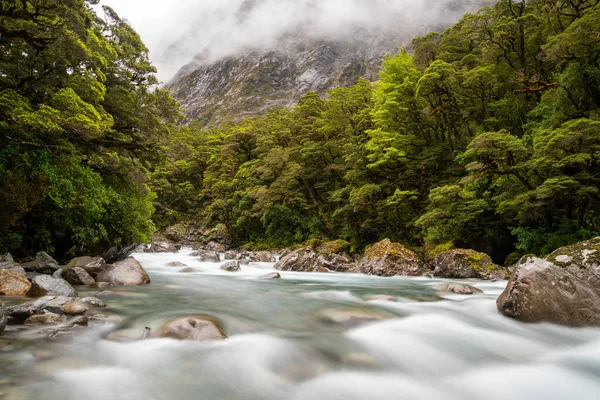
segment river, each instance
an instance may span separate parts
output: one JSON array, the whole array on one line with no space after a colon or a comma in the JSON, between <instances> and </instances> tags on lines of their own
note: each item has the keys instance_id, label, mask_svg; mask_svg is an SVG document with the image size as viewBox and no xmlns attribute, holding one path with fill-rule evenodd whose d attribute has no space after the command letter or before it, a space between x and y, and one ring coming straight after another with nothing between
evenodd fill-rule
<instances>
[{"instance_id":1,"label":"river","mask_svg":"<svg viewBox=\"0 0 600 400\"><path fill-rule=\"evenodd\" d=\"M485 292L474 296L449 295L438 292L441 285L450 281L422 278L384 278L354 274L282 273L282 280L261 280L257 278L273 271L273 263L254 263L235 274L219 270L219 264L198 262L185 251L175 254L134 254L151 276L152 285L113 290L121 295L104 299L121 322L116 326L93 328L78 339L66 341L31 340L15 329L0 336L0 399L21 400L174 400L386 400L390 399L423 400L600 400L600 329L573 329L547 324L523 324L499 315L494 304L507 282L469 282ZM210 315L220 320L229 339L208 343L159 339L140 340L146 326L156 329L169 318L187 315ZM191 274L165 264L177 260L200 270ZM366 300L375 295L394 296L398 302ZM80 290L81 295L93 295L97 290Z\"/></svg>"}]
</instances>

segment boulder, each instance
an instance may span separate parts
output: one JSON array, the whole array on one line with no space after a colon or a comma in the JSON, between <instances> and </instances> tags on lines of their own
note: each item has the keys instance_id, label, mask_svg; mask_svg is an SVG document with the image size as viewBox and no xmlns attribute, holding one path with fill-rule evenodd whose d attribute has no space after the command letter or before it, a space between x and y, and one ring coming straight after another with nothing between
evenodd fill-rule
<instances>
[{"instance_id":1,"label":"boulder","mask_svg":"<svg viewBox=\"0 0 600 400\"><path fill-rule=\"evenodd\" d=\"M64 313L64 314L72 316L76 315L80 315L86 313L89 309L89 308L84 302L77 300L73 300L75 301L70 301L64 304L62 308Z\"/></svg>"},{"instance_id":2,"label":"boulder","mask_svg":"<svg viewBox=\"0 0 600 400\"><path fill-rule=\"evenodd\" d=\"M505 315L524 322L549 322L573 327L600 326L600 237L591 240L560 248L544 259L526 255L517 263L516 268L506 288L497 301L498 310Z\"/></svg>"},{"instance_id":3,"label":"boulder","mask_svg":"<svg viewBox=\"0 0 600 400\"><path fill-rule=\"evenodd\" d=\"M328 308L319 311L318 315L322 320L339 325L345 328L352 328L369 323L386 319L394 318L395 316L392 314L384 311L372 309L354 308Z\"/></svg>"},{"instance_id":4,"label":"boulder","mask_svg":"<svg viewBox=\"0 0 600 400\"><path fill-rule=\"evenodd\" d=\"M282 258L275 264L275 268L279 270L286 271L313 272L327 272L331 271L346 272L353 267L354 261L349 257L345 255L333 254L320 254L310 247L305 247L294 251Z\"/></svg>"},{"instance_id":5,"label":"boulder","mask_svg":"<svg viewBox=\"0 0 600 400\"><path fill-rule=\"evenodd\" d=\"M391 242L389 238L368 247L353 272L382 276L393 276L397 275L410 276L423 276L429 269L416 253L399 243Z\"/></svg>"},{"instance_id":6,"label":"boulder","mask_svg":"<svg viewBox=\"0 0 600 400\"><path fill-rule=\"evenodd\" d=\"M442 286L441 290L447 292L458 294L467 295L479 294L483 294L483 291L473 286L464 284L447 284Z\"/></svg>"},{"instance_id":7,"label":"boulder","mask_svg":"<svg viewBox=\"0 0 600 400\"><path fill-rule=\"evenodd\" d=\"M103 258L107 264L112 264L116 262L124 260L129 257L131 253L135 251L139 244L140 243L134 243L126 247L120 246L113 246L102 255L102 259Z\"/></svg>"},{"instance_id":8,"label":"boulder","mask_svg":"<svg viewBox=\"0 0 600 400\"><path fill-rule=\"evenodd\" d=\"M95 284L95 281L90 274L80 267L75 267L65 270L67 271L62 274L64 279L68 282L73 285L85 285L90 286Z\"/></svg>"},{"instance_id":9,"label":"boulder","mask_svg":"<svg viewBox=\"0 0 600 400\"><path fill-rule=\"evenodd\" d=\"M138 261L131 256L126 259L115 263L96 276L96 282L105 282L117 286L132 286L150 284L150 278L147 273Z\"/></svg>"},{"instance_id":10,"label":"boulder","mask_svg":"<svg viewBox=\"0 0 600 400\"><path fill-rule=\"evenodd\" d=\"M11 254L7 252L8 253L0 254L0 263L9 262L14 262L14 260Z\"/></svg>"},{"instance_id":11,"label":"boulder","mask_svg":"<svg viewBox=\"0 0 600 400\"><path fill-rule=\"evenodd\" d=\"M157 331L155 336L161 338L170 338L180 340L211 341L216 340L221 340L227 337L219 323L215 318L208 316L189 316L176 318L169 321L162 325Z\"/></svg>"},{"instance_id":12,"label":"boulder","mask_svg":"<svg viewBox=\"0 0 600 400\"><path fill-rule=\"evenodd\" d=\"M64 272L74 268L79 268L83 269L86 273L93 276L101 272L105 269L107 265L105 261L102 257L91 257L86 256L82 257L78 257L73 259L64 267Z\"/></svg>"},{"instance_id":13,"label":"boulder","mask_svg":"<svg viewBox=\"0 0 600 400\"><path fill-rule=\"evenodd\" d=\"M504 279L507 274L507 270L493 263L491 259L488 255L473 250L461 249L454 249L439 254L434 258L431 264L434 269L434 276L437 277L453 279L466 279L470 278L485 279Z\"/></svg>"},{"instance_id":14,"label":"boulder","mask_svg":"<svg viewBox=\"0 0 600 400\"><path fill-rule=\"evenodd\" d=\"M58 296L73 297L77 296L77 292L68 282L63 279L57 279L47 275L40 275L33 278L31 288L26 295L33 297L37 297L49 295Z\"/></svg>"},{"instance_id":15,"label":"boulder","mask_svg":"<svg viewBox=\"0 0 600 400\"><path fill-rule=\"evenodd\" d=\"M188 266L184 263L176 261L172 262L170 262L165 265L168 267L186 267Z\"/></svg>"},{"instance_id":16,"label":"boulder","mask_svg":"<svg viewBox=\"0 0 600 400\"><path fill-rule=\"evenodd\" d=\"M264 280L281 279L281 275L277 272L274 272L260 277L258 278Z\"/></svg>"},{"instance_id":17,"label":"boulder","mask_svg":"<svg viewBox=\"0 0 600 400\"><path fill-rule=\"evenodd\" d=\"M0 270L11 270L23 275L26 275L27 272L21 267L21 265L15 262L11 261L3 261L5 262L0 262Z\"/></svg>"},{"instance_id":18,"label":"boulder","mask_svg":"<svg viewBox=\"0 0 600 400\"><path fill-rule=\"evenodd\" d=\"M59 263L45 252L41 251L36 254L35 260L28 262L24 263L21 265L25 271L46 274L51 275L60 268Z\"/></svg>"},{"instance_id":19,"label":"boulder","mask_svg":"<svg viewBox=\"0 0 600 400\"><path fill-rule=\"evenodd\" d=\"M317 251L322 254L343 254L349 251L351 246L350 243L343 240L336 240L322 243L318 246Z\"/></svg>"},{"instance_id":20,"label":"boulder","mask_svg":"<svg viewBox=\"0 0 600 400\"><path fill-rule=\"evenodd\" d=\"M42 314L36 314L29 317L24 321L24 325L56 325L61 324L66 321L65 317L58 314L50 313L44 313Z\"/></svg>"},{"instance_id":21,"label":"boulder","mask_svg":"<svg viewBox=\"0 0 600 400\"><path fill-rule=\"evenodd\" d=\"M246 257L244 258L248 258L251 262L275 262L276 258L271 252L267 251L256 251L258 252L253 252L247 253Z\"/></svg>"},{"instance_id":22,"label":"boulder","mask_svg":"<svg viewBox=\"0 0 600 400\"><path fill-rule=\"evenodd\" d=\"M0 333L3 332L7 325L8 319L8 314L7 309L3 302L1 300L0 303Z\"/></svg>"},{"instance_id":23,"label":"boulder","mask_svg":"<svg viewBox=\"0 0 600 400\"><path fill-rule=\"evenodd\" d=\"M239 272L241 271L240 264L238 261L230 261L225 263L219 268L222 270L230 272Z\"/></svg>"},{"instance_id":24,"label":"boulder","mask_svg":"<svg viewBox=\"0 0 600 400\"><path fill-rule=\"evenodd\" d=\"M231 250L224 253L224 259L227 260L234 260L237 258L237 254L235 251Z\"/></svg>"},{"instance_id":25,"label":"boulder","mask_svg":"<svg viewBox=\"0 0 600 400\"><path fill-rule=\"evenodd\" d=\"M203 272L197 269L188 267L189 268L185 268L179 271L181 273L190 273Z\"/></svg>"},{"instance_id":26,"label":"boulder","mask_svg":"<svg viewBox=\"0 0 600 400\"><path fill-rule=\"evenodd\" d=\"M175 253L179 250L178 249L174 244L167 242L152 242L149 248L145 249L145 252L150 253Z\"/></svg>"},{"instance_id":27,"label":"boulder","mask_svg":"<svg viewBox=\"0 0 600 400\"><path fill-rule=\"evenodd\" d=\"M0 272L0 295L25 295L31 289L31 284L25 275L9 269L2 269Z\"/></svg>"},{"instance_id":28,"label":"boulder","mask_svg":"<svg viewBox=\"0 0 600 400\"><path fill-rule=\"evenodd\" d=\"M203 262L221 262L220 257L218 253L213 251L199 250L201 251L197 251L190 254L192 256L196 256L198 257L198 261Z\"/></svg>"},{"instance_id":29,"label":"boulder","mask_svg":"<svg viewBox=\"0 0 600 400\"><path fill-rule=\"evenodd\" d=\"M224 252L226 251L226 247L222 244L215 241L211 241L206 245L206 249L217 252Z\"/></svg>"},{"instance_id":30,"label":"boulder","mask_svg":"<svg viewBox=\"0 0 600 400\"><path fill-rule=\"evenodd\" d=\"M63 277L64 268L60 268L52 274L52 278L53 277L57 279L62 279Z\"/></svg>"}]
</instances>

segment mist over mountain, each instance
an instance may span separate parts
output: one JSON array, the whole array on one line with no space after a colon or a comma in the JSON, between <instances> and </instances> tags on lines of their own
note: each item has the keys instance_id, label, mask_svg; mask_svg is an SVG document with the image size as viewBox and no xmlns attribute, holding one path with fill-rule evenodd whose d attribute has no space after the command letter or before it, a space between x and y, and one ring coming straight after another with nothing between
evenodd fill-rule
<instances>
[{"instance_id":1,"label":"mist over mountain","mask_svg":"<svg viewBox=\"0 0 600 400\"><path fill-rule=\"evenodd\" d=\"M360 76L375 81L383 56L409 44L413 37L432 31L441 31L455 22L465 13L492 2L488 0L442 0L434 2L419 0L232 0L222 3L220 7L208 9L202 6L189 10L190 28L166 49L162 56L154 57L163 78L177 72L167 86L188 111L188 118L197 118L207 123L258 112L272 106L290 105L310 89L320 93L337 86L347 86L355 83Z\"/></svg>"}]
</instances>

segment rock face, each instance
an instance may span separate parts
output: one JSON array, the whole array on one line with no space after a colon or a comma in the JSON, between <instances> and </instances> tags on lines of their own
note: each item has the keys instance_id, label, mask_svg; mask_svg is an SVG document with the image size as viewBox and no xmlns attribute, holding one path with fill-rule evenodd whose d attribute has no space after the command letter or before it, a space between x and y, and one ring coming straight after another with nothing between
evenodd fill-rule
<instances>
[{"instance_id":1,"label":"rock face","mask_svg":"<svg viewBox=\"0 0 600 400\"><path fill-rule=\"evenodd\" d=\"M60 267L57 261L50 256L45 252L42 251L37 253L34 260L30 262L23 263L22 266L27 272L32 272L52 275L55 271L59 269Z\"/></svg>"},{"instance_id":2,"label":"rock face","mask_svg":"<svg viewBox=\"0 0 600 400\"><path fill-rule=\"evenodd\" d=\"M83 257L78 257L73 259L64 267L64 271L70 270L70 269L78 267L83 269L87 274L94 275L101 272L106 268L106 264L105 260L101 257L91 257L85 256Z\"/></svg>"},{"instance_id":3,"label":"rock face","mask_svg":"<svg viewBox=\"0 0 600 400\"><path fill-rule=\"evenodd\" d=\"M0 294L5 295L24 295L31 289L31 284L26 276L13 270L5 269L0 270Z\"/></svg>"},{"instance_id":4,"label":"rock face","mask_svg":"<svg viewBox=\"0 0 600 400\"><path fill-rule=\"evenodd\" d=\"M49 295L71 297L77 296L77 292L68 282L63 279L59 279L46 275L38 275L32 279L32 284L31 288L27 294L29 296L36 297Z\"/></svg>"},{"instance_id":5,"label":"rock face","mask_svg":"<svg viewBox=\"0 0 600 400\"><path fill-rule=\"evenodd\" d=\"M519 261L506 289L497 300L498 309L503 314L524 322L548 322L575 327L600 326L600 237L591 240L560 248L544 259L526 255Z\"/></svg>"},{"instance_id":6,"label":"rock face","mask_svg":"<svg viewBox=\"0 0 600 400\"><path fill-rule=\"evenodd\" d=\"M85 285L90 286L94 284L95 282L94 278L87 273L83 268L79 267L75 267L66 270L62 274L64 279L71 284L76 285Z\"/></svg>"},{"instance_id":7,"label":"rock face","mask_svg":"<svg viewBox=\"0 0 600 400\"><path fill-rule=\"evenodd\" d=\"M318 253L310 247L305 247L294 251L281 258L275 265L276 269L283 271L314 272L326 272L330 271L345 272L349 271L353 266L354 261L349 257L345 255L333 254L324 255Z\"/></svg>"},{"instance_id":8,"label":"rock face","mask_svg":"<svg viewBox=\"0 0 600 400\"><path fill-rule=\"evenodd\" d=\"M116 286L132 286L148 284L150 283L150 278L139 262L132 257L128 257L127 259L117 262L109 267L97 276L96 281L109 283Z\"/></svg>"},{"instance_id":9,"label":"rock face","mask_svg":"<svg viewBox=\"0 0 600 400\"><path fill-rule=\"evenodd\" d=\"M225 339L227 336L216 319L208 316L190 316L177 318L169 321L160 327L156 333L156 337L177 339L182 340L209 341Z\"/></svg>"},{"instance_id":10,"label":"rock face","mask_svg":"<svg viewBox=\"0 0 600 400\"><path fill-rule=\"evenodd\" d=\"M434 276L439 277L453 279L466 279L470 278L487 279L504 279L508 271L494 264L488 255L473 250L459 249L454 249L439 254L432 260L432 266L434 269Z\"/></svg>"},{"instance_id":11,"label":"rock face","mask_svg":"<svg viewBox=\"0 0 600 400\"><path fill-rule=\"evenodd\" d=\"M391 242L388 238L367 248L363 256L359 261L355 270L357 272L371 275L386 276L404 275L405 276L422 276L429 270L426 265L415 252L398 243Z\"/></svg>"}]
</instances>

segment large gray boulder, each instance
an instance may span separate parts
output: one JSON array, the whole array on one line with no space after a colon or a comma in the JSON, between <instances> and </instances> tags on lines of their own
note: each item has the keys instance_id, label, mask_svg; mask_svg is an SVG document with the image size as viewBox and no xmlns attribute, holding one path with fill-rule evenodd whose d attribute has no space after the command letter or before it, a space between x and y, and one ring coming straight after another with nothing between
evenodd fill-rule
<instances>
[{"instance_id":1,"label":"large gray boulder","mask_svg":"<svg viewBox=\"0 0 600 400\"><path fill-rule=\"evenodd\" d=\"M78 295L76 291L65 279L58 279L48 275L38 275L31 280L32 285L27 294L28 296L37 297L49 295L57 296L74 297Z\"/></svg>"},{"instance_id":2,"label":"large gray boulder","mask_svg":"<svg viewBox=\"0 0 600 400\"><path fill-rule=\"evenodd\" d=\"M30 272L46 274L51 275L60 268L58 262L45 252L41 251L36 254L35 260L21 264L25 271Z\"/></svg>"},{"instance_id":3,"label":"large gray boulder","mask_svg":"<svg viewBox=\"0 0 600 400\"><path fill-rule=\"evenodd\" d=\"M389 238L368 247L359 261L354 272L357 272L371 275L386 276L393 276L397 275L410 276L423 276L429 269L423 260L413 251L399 243L391 242Z\"/></svg>"},{"instance_id":4,"label":"large gray boulder","mask_svg":"<svg viewBox=\"0 0 600 400\"><path fill-rule=\"evenodd\" d=\"M219 268L222 270L230 272L240 272L241 270L239 261L229 261L225 263Z\"/></svg>"},{"instance_id":5,"label":"large gray boulder","mask_svg":"<svg viewBox=\"0 0 600 400\"><path fill-rule=\"evenodd\" d=\"M345 255L335 254L320 254L310 247L306 247L295 250L283 257L275 264L275 268L282 271L313 272L325 272L329 271L346 272L350 270L354 265L354 260Z\"/></svg>"},{"instance_id":6,"label":"large gray boulder","mask_svg":"<svg viewBox=\"0 0 600 400\"><path fill-rule=\"evenodd\" d=\"M62 273L62 277L68 282L73 285L85 285L90 286L96 283L93 277L81 267L74 267L68 269Z\"/></svg>"},{"instance_id":7,"label":"large gray boulder","mask_svg":"<svg viewBox=\"0 0 600 400\"><path fill-rule=\"evenodd\" d=\"M208 316L189 316L187 317L182 317L171 320L162 325L155 334L156 337L165 338L170 338L180 340L211 341L225 339L227 337L219 323L215 318Z\"/></svg>"},{"instance_id":8,"label":"large gray boulder","mask_svg":"<svg viewBox=\"0 0 600 400\"><path fill-rule=\"evenodd\" d=\"M494 264L489 256L483 253L474 250L462 249L454 249L439 254L432 260L431 264L434 269L433 273L435 277L454 279L463 279L474 278L487 280L488 279L505 279L508 271Z\"/></svg>"},{"instance_id":9,"label":"large gray boulder","mask_svg":"<svg viewBox=\"0 0 600 400\"><path fill-rule=\"evenodd\" d=\"M63 268L65 272L71 269L76 268L81 268L88 274L94 276L99 273L106 269L107 265L105 261L102 257L94 257L85 256L81 257L77 257L69 261L69 263L65 266Z\"/></svg>"},{"instance_id":10,"label":"large gray boulder","mask_svg":"<svg viewBox=\"0 0 600 400\"><path fill-rule=\"evenodd\" d=\"M97 275L96 280L98 283L103 282L109 283L116 286L132 286L150 284L150 278L139 262L132 257L126 259L115 263L99 274Z\"/></svg>"},{"instance_id":11,"label":"large gray boulder","mask_svg":"<svg viewBox=\"0 0 600 400\"><path fill-rule=\"evenodd\" d=\"M498 309L503 314L524 322L550 322L573 327L600 326L600 237L591 240L560 248L544 259L526 255L519 261L506 289L497 300Z\"/></svg>"},{"instance_id":12,"label":"large gray boulder","mask_svg":"<svg viewBox=\"0 0 600 400\"><path fill-rule=\"evenodd\" d=\"M31 289L31 284L25 275L13 270L9 269L0 269L0 295L25 295Z\"/></svg>"}]
</instances>

